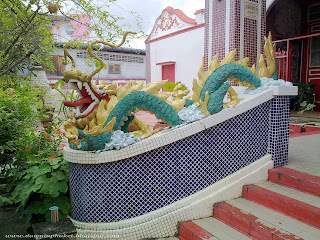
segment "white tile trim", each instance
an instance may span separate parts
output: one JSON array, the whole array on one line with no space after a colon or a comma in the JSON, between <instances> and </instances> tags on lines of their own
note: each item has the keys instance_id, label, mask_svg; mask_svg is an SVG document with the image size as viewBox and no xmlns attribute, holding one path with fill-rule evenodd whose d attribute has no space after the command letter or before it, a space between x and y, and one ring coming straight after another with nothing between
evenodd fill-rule
<instances>
[{"instance_id":1,"label":"white tile trim","mask_svg":"<svg viewBox=\"0 0 320 240\"><path fill-rule=\"evenodd\" d=\"M212 216L213 208L214 203L240 197L242 193L242 189L244 185L251 184L268 179L268 170L273 168L273 162L269 153L265 156L244 168L206 188L190 196L179 201L157 210L135 218L112 223L87 223L81 222L71 219L77 228L78 234L83 234L87 236L102 235L108 239L112 236L116 236L120 239L127 240L131 240L147 238L155 238L173 236L177 231L177 226L178 222Z\"/></svg>"},{"instance_id":2,"label":"white tile trim","mask_svg":"<svg viewBox=\"0 0 320 240\"><path fill-rule=\"evenodd\" d=\"M298 93L298 87L296 86L275 86L273 87L272 88L274 97L275 96L296 96Z\"/></svg>"}]
</instances>

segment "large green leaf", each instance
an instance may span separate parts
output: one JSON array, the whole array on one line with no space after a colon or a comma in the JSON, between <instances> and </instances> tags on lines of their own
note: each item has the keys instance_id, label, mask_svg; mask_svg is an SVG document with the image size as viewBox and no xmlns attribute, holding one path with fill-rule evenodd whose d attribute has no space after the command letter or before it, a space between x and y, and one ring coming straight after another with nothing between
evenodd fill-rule
<instances>
[{"instance_id":1,"label":"large green leaf","mask_svg":"<svg viewBox=\"0 0 320 240\"><path fill-rule=\"evenodd\" d=\"M32 212L36 214L44 214L43 207L43 202L39 201L32 201L28 206L27 208L32 209Z\"/></svg>"},{"instance_id":2,"label":"large green leaf","mask_svg":"<svg viewBox=\"0 0 320 240\"><path fill-rule=\"evenodd\" d=\"M21 202L19 203L23 206L25 206L31 195L36 192L41 188L41 185L39 184L35 184L33 185L26 185L24 189L23 190L15 200L16 203Z\"/></svg>"},{"instance_id":3,"label":"large green leaf","mask_svg":"<svg viewBox=\"0 0 320 240\"><path fill-rule=\"evenodd\" d=\"M45 194L49 194L53 197L57 197L61 191L63 193L67 192L68 188L68 186L66 182L61 182L57 179L53 177L48 178L44 176L40 176L36 181L36 183L41 184L41 190L40 188L39 192Z\"/></svg>"},{"instance_id":4,"label":"large green leaf","mask_svg":"<svg viewBox=\"0 0 320 240\"><path fill-rule=\"evenodd\" d=\"M28 174L24 177L27 179L32 178L36 178L47 173L52 171L52 170L51 166L47 163L42 164L39 168L38 166L34 166L27 170L28 172Z\"/></svg>"},{"instance_id":5,"label":"large green leaf","mask_svg":"<svg viewBox=\"0 0 320 240\"><path fill-rule=\"evenodd\" d=\"M3 205L4 203L13 204L13 202L10 198L4 197L0 195L0 205Z\"/></svg>"},{"instance_id":6,"label":"large green leaf","mask_svg":"<svg viewBox=\"0 0 320 240\"><path fill-rule=\"evenodd\" d=\"M63 180L67 178L67 174L62 172L61 172L54 173L54 176L52 176L57 178L57 180Z\"/></svg>"}]
</instances>

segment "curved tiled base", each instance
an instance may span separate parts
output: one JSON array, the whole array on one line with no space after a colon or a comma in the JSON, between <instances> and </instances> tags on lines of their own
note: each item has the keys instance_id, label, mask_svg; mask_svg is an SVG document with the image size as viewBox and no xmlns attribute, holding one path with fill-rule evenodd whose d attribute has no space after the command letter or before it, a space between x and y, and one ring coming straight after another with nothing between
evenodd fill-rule
<instances>
[{"instance_id":1,"label":"curved tiled base","mask_svg":"<svg viewBox=\"0 0 320 240\"><path fill-rule=\"evenodd\" d=\"M268 170L274 167L271 159L271 155L266 155L257 161L219 181L203 190L186 198L165 207L138 217L113 223L84 223L71 219L77 228L79 235L83 234L87 237L100 236L107 239L128 239L132 240L137 239L162 237L175 235L177 231L178 222L183 221L211 216L214 203L241 196L242 187L247 184L252 184L262 180L266 180L268 175Z\"/></svg>"},{"instance_id":2,"label":"curved tiled base","mask_svg":"<svg viewBox=\"0 0 320 240\"><path fill-rule=\"evenodd\" d=\"M174 235L177 230L178 222L212 215L212 207L215 202L223 201L240 196L243 185L267 179L267 170L275 165L280 166L286 163L288 146L289 108L289 96L280 96L283 89L277 88L252 96L241 96L242 88L237 88L240 92L239 97L246 97L238 106L232 109L225 109L217 114L168 132L164 131L154 135L149 138L118 151L109 151L98 154L64 148L64 158L70 162L70 192L72 208L72 219L77 228L80 235L85 234L83 238L100 236L107 239L138 239L162 237Z\"/></svg>"},{"instance_id":3,"label":"curved tiled base","mask_svg":"<svg viewBox=\"0 0 320 240\"><path fill-rule=\"evenodd\" d=\"M239 170L267 154L268 143L268 123L270 107L270 100L258 106L228 120L162 147L116 162L97 164L83 164L69 163L70 187L70 192L72 207L72 218L82 222L116 222L137 217L164 207L198 192ZM172 130L172 132L184 132L184 128ZM169 134L164 133L163 138L168 137Z\"/></svg>"}]
</instances>

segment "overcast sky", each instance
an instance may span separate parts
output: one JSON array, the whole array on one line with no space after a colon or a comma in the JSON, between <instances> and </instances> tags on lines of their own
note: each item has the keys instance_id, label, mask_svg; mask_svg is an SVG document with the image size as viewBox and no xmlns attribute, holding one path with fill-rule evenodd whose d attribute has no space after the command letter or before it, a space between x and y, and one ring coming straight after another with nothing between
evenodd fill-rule
<instances>
[{"instance_id":1,"label":"overcast sky","mask_svg":"<svg viewBox=\"0 0 320 240\"><path fill-rule=\"evenodd\" d=\"M111 6L109 10L113 13L120 14L129 22L133 25L135 25L135 18L124 10L137 12L137 13L142 19L142 29L146 34L150 34L154 23L164 9L169 6L173 7L173 8L182 10L188 17L194 18L194 12L200 9L204 8L205 0L144 0L119 0L114 3L118 6ZM138 40L134 40L130 43L132 48L145 48L144 44L144 40L140 39Z\"/></svg>"}]
</instances>

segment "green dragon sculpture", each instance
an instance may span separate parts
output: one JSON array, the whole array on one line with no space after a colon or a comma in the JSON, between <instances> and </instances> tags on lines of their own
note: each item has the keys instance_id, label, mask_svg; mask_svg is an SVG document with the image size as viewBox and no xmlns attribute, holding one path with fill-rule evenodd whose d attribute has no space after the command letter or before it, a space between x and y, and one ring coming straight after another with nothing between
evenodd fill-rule
<instances>
[{"instance_id":1,"label":"green dragon sculpture","mask_svg":"<svg viewBox=\"0 0 320 240\"><path fill-rule=\"evenodd\" d=\"M92 76L101 70L104 63L96 56L91 51L93 44L102 43L114 47L119 47L124 41L128 31L124 37L122 43L118 45L113 45L105 42L97 41L91 44L88 49L89 54L101 62L100 68L88 75L75 68L74 61L65 49L65 58L69 57L73 63L71 71L64 71L64 80L68 83L69 87L78 90L80 96L79 100L73 102L67 101L64 102L65 106L77 109L72 109L68 119L64 125L69 142L69 148L87 151L102 150L110 140L114 131L121 130L124 132L140 129L144 132L144 136L147 137L154 133L150 131L149 126L138 120L134 115L135 111L142 110L148 111L156 115L156 117L173 126L180 125L182 121L179 117L179 112L183 107L187 107L194 104L201 109L202 113L208 116L220 112L223 108L223 99L228 91L231 96L231 100L226 106L238 104L240 100L235 92L232 88L228 80L233 80L241 84L250 88L258 88L261 84L260 80L254 73L256 67L248 68L247 65L248 59L238 61L234 61L235 51L230 52L222 62L218 63L218 56L215 56L209 66L209 71L203 71L203 65L198 72L199 82L194 79L193 84L193 95L187 98L183 98L186 94L178 94L182 86L177 86L172 95L173 101L166 100L172 94L160 91L163 86L167 81L152 82L143 87L143 82L130 81L124 86L119 87L115 84L107 85L104 83L97 86L91 83ZM267 49L273 46L270 38L267 42ZM272 70L264 68L264 71L269 70L266 77L272 76ZM267 59L268 65L272 66L272 60Z\"/></svg>"}]
</instances>

